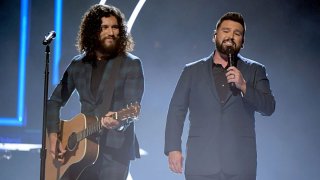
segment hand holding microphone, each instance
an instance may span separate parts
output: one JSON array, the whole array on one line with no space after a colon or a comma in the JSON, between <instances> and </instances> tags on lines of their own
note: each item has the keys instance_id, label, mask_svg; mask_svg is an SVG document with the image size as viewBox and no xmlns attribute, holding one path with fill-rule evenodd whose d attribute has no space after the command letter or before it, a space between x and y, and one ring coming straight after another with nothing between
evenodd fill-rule
<instances>
[{"instance_id":1,"label":"hand holding microphone","mask_svg":"<svg viewBox=\"0 0 320 180\"><path fill-rule=\"evenodd\" d=\"M229 66L228 71L226 75L227 77L227 79L230 85L231 91L236 92L235 90L237 89L241 90L245 95L246 89L246 82L241 73L240 70L235 67L236 66L235 51L234 47L230 46L229 48L228 46L226 51L228 56L228 60Z\"/></svg>"},{"instance_id":2,"label":"hand holding microphone","mask_svg":"<svg viewBox=\"0 0 320 180\"><path fill-rule=\"evenodd\" d=\"M234 62L234 48L232 46L228 46L227 48L227 52L228 58L229 67L233 67L235 63ZM234 82L231 82L229 83L231 88L235 88L236 86ZM235 78L235 75L233 74L234 77L232 78Z\"/></svg>"}]
</instances>

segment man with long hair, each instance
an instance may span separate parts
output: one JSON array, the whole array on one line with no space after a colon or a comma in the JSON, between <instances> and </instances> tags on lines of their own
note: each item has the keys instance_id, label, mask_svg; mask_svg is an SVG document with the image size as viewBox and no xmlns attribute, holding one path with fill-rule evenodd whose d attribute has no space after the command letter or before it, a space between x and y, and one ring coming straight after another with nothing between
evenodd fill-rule
<instances>
[{"instance_id":1,"label":"man with long hair","mask_svg":"<svg viewBox=\"0 0 320 180\"><path fill-rule=\"evenodd\" d=\"M184 173L187 180L256 180L256 174L257 160L255 126L255 112L268 116L274 112L275 108L275 100L271 90L264 65L244 57L239 54L240 50L244 44L244 37L246 28L242 14L235 12L228 12L221 17L217 23L212 39L217 48L207 57L190 64L186 65L181 75L170 103L167 119L165 137L165 147L164 152L168 156L169 168L176 173L182 173L184 159L181 146L181 138L187 112L189 112L189 121L190 121L187 145L185 168Z\"/></svg>"},{"instance_id":2,"label":"man with long hair","mask_svg":"<svg viewBox=\"0 0 320 180\"><path fill-rule=\"evenodd\" d=\"M98 158L94 164L84 170L79 179L91 179L126 180L129 170L130 160L140 157L138 142L134 130L134 122L130 120L126 121L119 121L114 118L115 111L121 110L131 103L140 103L142 98L144 87L144 79L142 65L140 59L130 53L133 49L134 43L131 36L127 31L125 18L122 12L115 7L106 5L97 5L91 6L83 16L76 44L80 54L74 57L72 61L66 70L60 82L54 90L48 102L47 121L48 119L47 128L50 144L49 150L52 157L58 159L63 165L67 160L64 156L67 150L59 144L60 118L60 109L66 104L72 93L76 90L79 96L81 107L81 112L87 116L95 116L101 122L102 128L95 136L99 137L100 146ZM71 173L67 171L61 179L72 179ZM111 77L115 79L110 81Z\"/></svg>"}]
</instances>

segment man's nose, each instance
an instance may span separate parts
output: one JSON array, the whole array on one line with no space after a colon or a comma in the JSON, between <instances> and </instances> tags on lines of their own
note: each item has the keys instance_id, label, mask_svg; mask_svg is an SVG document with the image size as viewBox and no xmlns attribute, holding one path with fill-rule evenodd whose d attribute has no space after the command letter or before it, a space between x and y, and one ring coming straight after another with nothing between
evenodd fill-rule
<instances>
[{"instance_id":1,"label":"man's nose","mask_svg":"<svg viewBox=\"0 0 320 180\"><path fill-rule=\"evenodd\" d=\"M114 32L112 28L108 28L107 30L107 34L110 35L114 35Z\"/></svg>"},{"instance_id":2,"label":"man's nose","mask_svg":"<svg viewBox=\"0 0 320 180\"><path fill-rule=\"evenodd\" d=\"M229 35L229 39L234 40L235 33L234 35L234 33L230 33Z\"/></svg>"},{"instance_id":3,"label":"man's nose","mask_svg":"<svg viewBox=\"0 0 320 180\"><path fill-rule=\"evenodd\" d=\"M234 36L236 36L232 33L230 33L229 35L228 33L227 39L233 41L234 43Z\"/></svg>"}]
</instances>

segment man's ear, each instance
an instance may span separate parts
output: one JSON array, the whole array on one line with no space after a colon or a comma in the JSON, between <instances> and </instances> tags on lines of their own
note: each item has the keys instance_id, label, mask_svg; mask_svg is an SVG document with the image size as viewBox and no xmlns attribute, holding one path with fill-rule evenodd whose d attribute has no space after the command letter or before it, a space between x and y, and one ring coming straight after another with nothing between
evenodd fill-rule
<instances>
[{"instance_id":1,"label":"man's ear","mask_svg":"<svg viewBox=\"0 0 320 180\"><path fill-rule=\"evenodd\" d=\"M241 48L244 48L244 45L245 39L243 38L241 46Z\"/></svg>"},{"instance_id":2,"label":"man's ear","mask_svg":"<svg viewBox=\"0 0 320 180\"><path fill-rule=\"evenodd\" d=\"M215 42L215 40L217 32L215 29L213 33L212 41Z\"/></svg>"}]
</instances>

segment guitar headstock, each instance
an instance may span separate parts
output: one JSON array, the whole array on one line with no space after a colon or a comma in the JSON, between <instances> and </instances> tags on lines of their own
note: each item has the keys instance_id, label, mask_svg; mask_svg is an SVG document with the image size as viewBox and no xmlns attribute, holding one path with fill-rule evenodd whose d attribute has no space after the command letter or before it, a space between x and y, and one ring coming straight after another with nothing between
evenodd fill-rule
<instances>
[{"instance_id":1,"label":"guitar headstock","mask_svg":"<svg viewBox=\"0 0 320 180\"><path fill-rule=\"evenodd\" d=\"M140 109L141 107L139 103L135 102L137 103L132 103L125 108L117 112L116 115L115 119L119 120L120 121L124 121L130 118L133 119L137 119L138 115L139 117Z\"/></svg>"}]
</instances>

